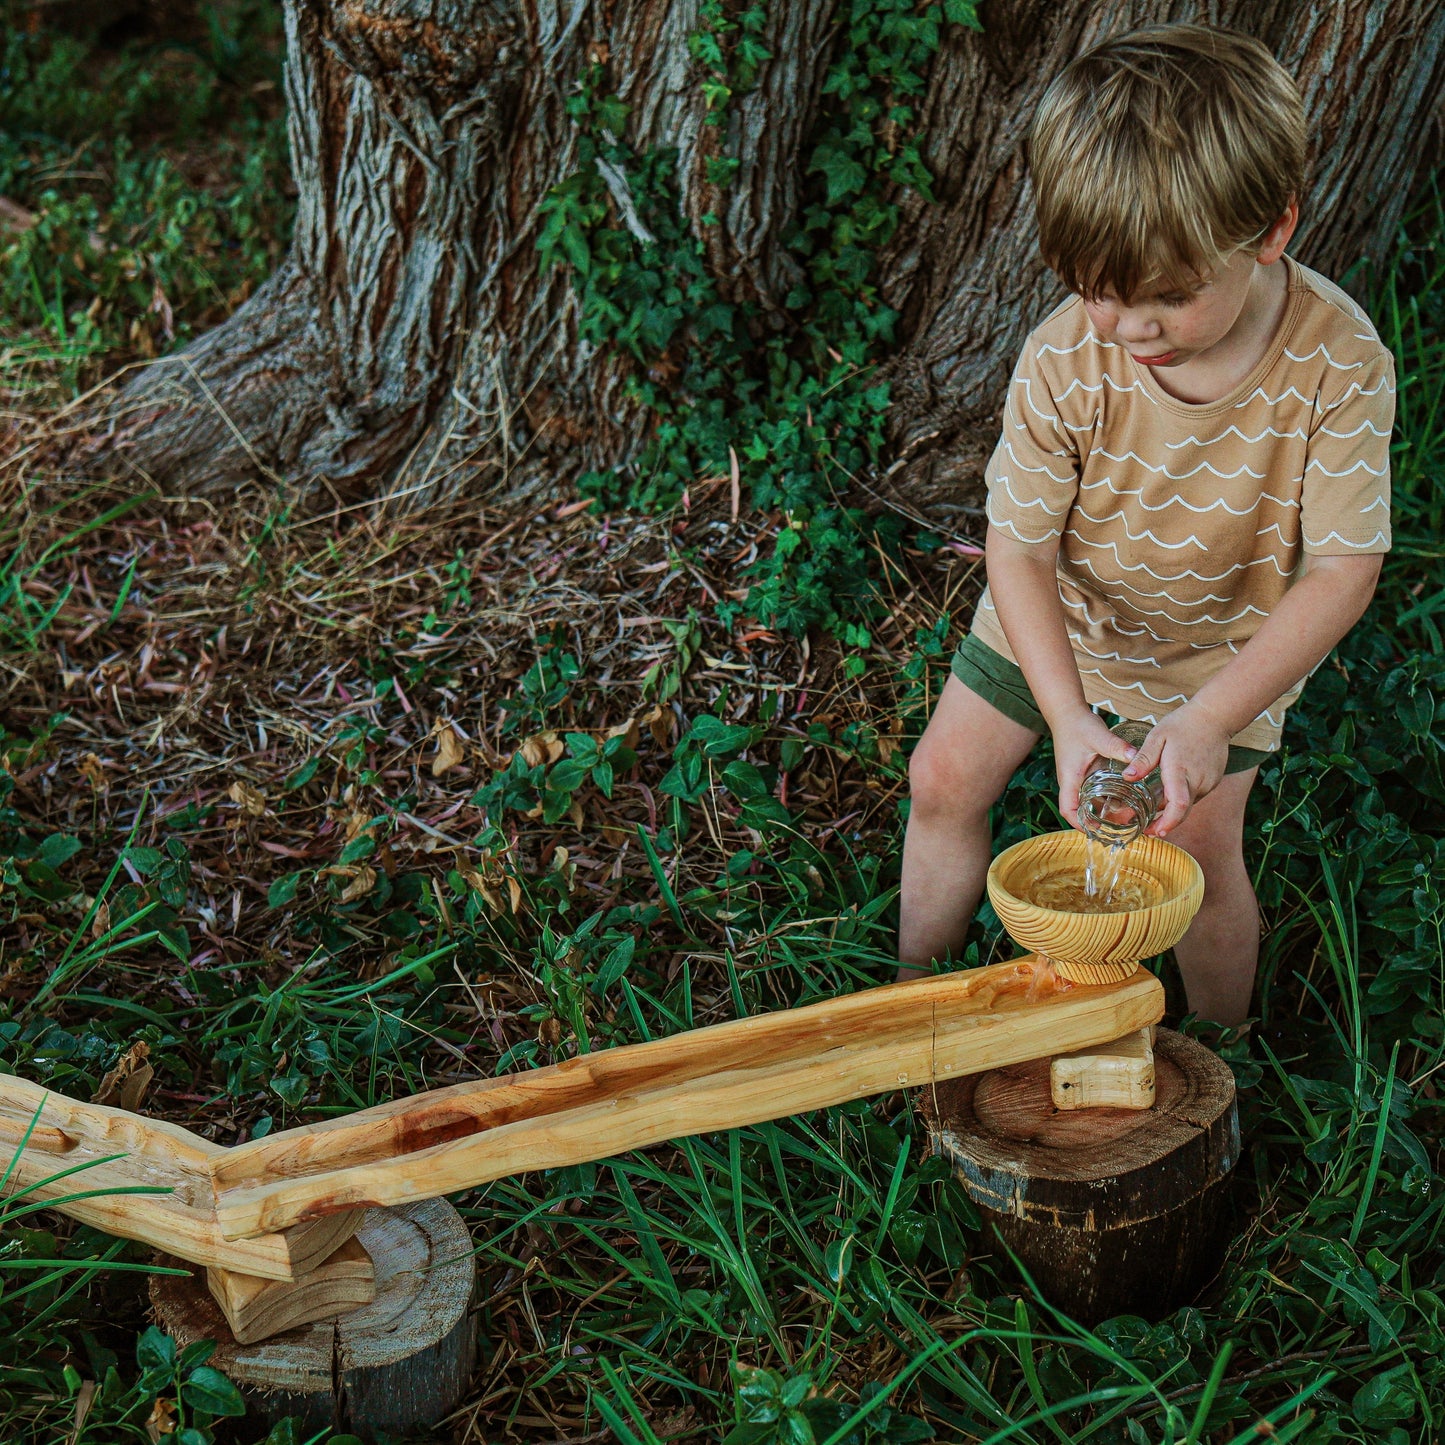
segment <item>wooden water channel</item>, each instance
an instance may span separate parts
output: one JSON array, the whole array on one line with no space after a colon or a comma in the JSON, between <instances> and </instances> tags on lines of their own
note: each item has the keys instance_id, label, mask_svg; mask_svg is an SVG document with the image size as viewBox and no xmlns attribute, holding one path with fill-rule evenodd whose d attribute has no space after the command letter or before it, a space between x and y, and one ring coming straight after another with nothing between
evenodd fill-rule
<instances>
[{"instance_id":1,"label":"wooden water channel","mask_svg":"<svg viewBox=\"0 0 1445 1445\"><path fill-rule=\"evenodd\" d=\"M206 1281L156 1277L151 1294L163 1324L181 1339L225 1336L217 1362L293 1409L315 1395L314 1420L327 1413L362 1435L408 1427L391 1413L368 1419L337 1413L345 1396L391 1399L418 1372L453 1399L465 1385L471 1361L466 1306L475 1272L465 1229L448 1205L424 1203L508 1175L587 1162L702 1132L743 1126L903 1088L923 1088L926 1096L956 1080L1118 1040L1161 1019L1163 988L1148 970L1100 987L1068 983L1031 955L1010 963L893 985L573 1058L550 1067L443 1088L227 1148L178 1127L111 1107L82 1103L0 1074L0 1144L15 1154L6 1192L19 1191L112 1234L148 1243L175 1260L205 1267ZM410 1425L445 1412L451 1401L439 1397L419 1402Z\"/></svg>"}]
</instances>

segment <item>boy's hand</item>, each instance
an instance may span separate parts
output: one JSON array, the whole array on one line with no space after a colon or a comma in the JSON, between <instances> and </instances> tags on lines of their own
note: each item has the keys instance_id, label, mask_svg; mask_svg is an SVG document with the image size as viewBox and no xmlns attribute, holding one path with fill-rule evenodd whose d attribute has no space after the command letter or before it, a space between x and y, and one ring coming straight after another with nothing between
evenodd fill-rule
<instances>
[{"instance_id":1,"label":"boy's hand","mask_svg":"<svg viewBox=\"0 0 1445 1445\"><path fill-rule=\"evenodd\" d=\"M1223 777L1228 758L1229 732L1195 700L1180 707L1153 728L1122 775L1127 781L1141 778L1158 765L1167 805L1145 832L1163 838L1183 820L1192 805L1213 790Z\"/></svg>"},{"instance_id":2,"label":"boy's hand","mask_svg":"<svg viewBox=\"0 0 1445 1445\"><path fill-rule=\"evenodd\" d=\"M1061 814L1072 827L1079 828L1077 813L1080 787L1095 757L1102 755L1126 761L1133 757L1135 750L1110 730L1100 716L1084 706L1052 730L1059 790L1059 806Z\"/></svg>"}]
</instances>

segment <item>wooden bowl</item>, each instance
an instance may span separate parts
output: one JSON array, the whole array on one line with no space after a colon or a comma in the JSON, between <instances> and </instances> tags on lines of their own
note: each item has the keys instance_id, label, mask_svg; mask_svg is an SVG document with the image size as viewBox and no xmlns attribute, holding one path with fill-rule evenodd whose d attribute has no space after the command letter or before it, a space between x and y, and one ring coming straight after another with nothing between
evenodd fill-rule
<instances>
[{"instance_id":1,"label":"wooden bowl","mask_svg":"<svg viewBox=\"0 0 1445 1445\"><path fill-rule=\"evenodd\" d=\"M1011 847L994 859L987 876L988 899L1012 938L1024 947L1051 960L1063 976L1076 982L1098 984L1122 980L1134 972L1140 960L1171 948L1185 932L1203 900L1204 875L1192 856L1177 846L1153 837L1140 837L1125 847L1120 874L1151 880L1160 892L1160 902L1135 911L1091 914L1054 910L1028 901L1028 883L1042 876L1065 871L1082 877L1089 842L1081 832L1070 830L1035 836Z\"/></svg>"}]
</instances>

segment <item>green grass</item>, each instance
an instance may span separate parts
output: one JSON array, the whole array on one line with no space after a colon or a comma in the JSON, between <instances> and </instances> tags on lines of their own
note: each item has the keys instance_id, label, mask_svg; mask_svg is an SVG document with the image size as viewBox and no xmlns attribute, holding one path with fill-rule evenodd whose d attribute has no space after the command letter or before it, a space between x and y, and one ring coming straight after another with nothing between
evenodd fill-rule
<instances>
[{"instance_id":1,"label":"green grass","mask_svg":"<svg viewBox=\"0 0 1445 1445\"><path fill-rule=\"evenodd\" d=\"M24 393L40 379L70 394L99 378L99 366L154 356L223 318L267 277L284 250L291 209L280 87L280 9L266 0L225 0L197 6L194 24L177 33L107 50L90 37L6 25L0 43L0 195L32 214L33 225L18 231L0 226L0 357L4 357L7 390Z\"/></svg>"},{"instance_id":2,"label":"green grass","mask_svg":"<svg viewBox=\"0 0 1445 1445\"><path fill-rule=\"evenodd\" d=\"M731 1445L945 1441L1412 1445L1445 1435L1445 1307L1441 1298L1441 1084L1445 1074L1445 820L1440 471L1445 458L1445 215L1435 190L1422 196L1392 266L1359 282L1400 363L1396 544L1371 612L1313 681L1252 798L1247 850L1266 920L1259 1028L1231 1047L1246 1143L1232 1202L1240 1230L1224 1273L1201 1302L1154 1323L1126 1316L1086 1329L1049 1307L980 1231L978 1214L901 1098L841 1107L584 1166L498 1181L461 1198L483 1268L483 1360L473 1399L487 1441L610 1433L617 1441L726 1440ZM595 683L567 617L511 640L519 655L461 819L428 825L469 845L428 855L402 847L426 784L427 715L470 685L464 647L447 641L482 594L477 537L441 527L396 606L352 628L339 600L369 586L400 541L320 537L278 512L227 553L236 620L322 614L363 663L350 714L285 743L266 778L240 755L266 797L259 838L323 841L303 857L251 857L238 889L247 951L204 961L249 826L221 789L163 815L144 793L115 815L69 768L80 749L62 717L0 735L0 1066L84 1099L138 1041L168 1088L151 1107L230 1141L486 1071L515 1069L867 986L889 976L904 753L947 666L949 626L918 626L902 655L870 637L853 652L852 706L792 714L771 694L699 680L717 626L686 607L667 621L670 648L627 685ZM226 7L185 51L9 38L0 192L51 217L0 253L0 386L35 403L84 384L91 366L169 344L150 308L159 280L177 339L206 325L267 271L285 234L276 115L262 104L275 58L268 12ZM38 1212L8 1203L0 1249L0 1440L95 1445L148 1438L146 1420L175 1406L179 1445L203 1445L237 1403L199 1350L180 1354L146 1322L136 1283L147 1253ZM146 607L164 611L145 549L194 519L103 490L8 507L0 527L0 641L11 672L44 677L127 652ZM1055 824L1047 755L1021 769L998 813L998 847ZM793 799L834 767L883 804L853 823ZM605 888L576 866L614 818L628 867ZM661 699L677 727L608 743L621 694L636 715ZM186 108L155 130L155 96L175 65L198 82ZM225 120L215 182L184 180L183 164ZM73 637L88 614L105 644L82 664ZM45 781L71 803L39 819L28 805ZM541 761L521 745L551 729L561 756ZM969 961L1000 945L986 910Z\"/></svg>"}]
</instances>

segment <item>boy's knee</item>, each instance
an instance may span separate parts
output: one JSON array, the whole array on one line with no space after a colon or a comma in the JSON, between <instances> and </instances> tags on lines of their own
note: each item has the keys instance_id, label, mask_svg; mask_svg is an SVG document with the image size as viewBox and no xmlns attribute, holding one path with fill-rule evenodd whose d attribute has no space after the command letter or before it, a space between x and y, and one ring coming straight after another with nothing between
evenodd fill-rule
<instances>
[{"instance_id":1,"label":"boy's knee","mask_svg":"<svg viewBox=\"0 0 1445 1445\"><path fill-rule=\"evenodd\" d=\"M985 819L994 799L982 795L976 778L971 778L967 758L944 746L934 743L925 735L913 751L909 763L910 816L944 816L960 819L977 817Z\"/></svg>"}]
</instances>

